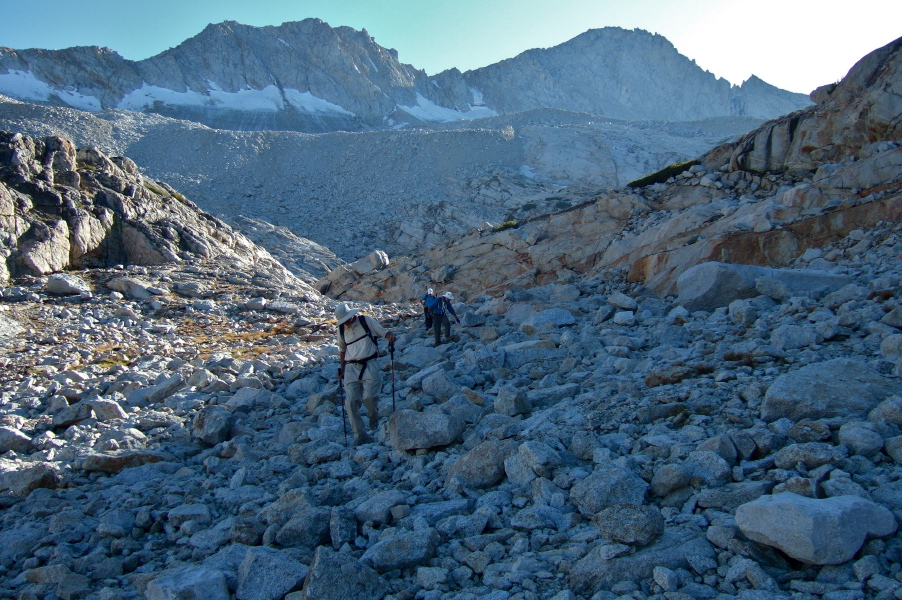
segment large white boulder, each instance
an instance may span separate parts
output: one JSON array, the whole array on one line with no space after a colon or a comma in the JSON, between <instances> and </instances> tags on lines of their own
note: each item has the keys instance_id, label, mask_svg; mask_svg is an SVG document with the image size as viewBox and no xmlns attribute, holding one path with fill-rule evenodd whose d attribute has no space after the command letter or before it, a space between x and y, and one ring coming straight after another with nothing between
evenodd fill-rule
<instances>
[{"instance_id":1,"label":"large white boulder","mask_svg":"<svg viewBox=\"0 0 902 600\"><path fill-rule=\"evenodd\" d=\"M814 499L791 493L764 496L738 507L735 516L737 525L747 537L757 542L780 549L791 557L806 563L822 565L844 563L852 559L868 538L889 536L897 530L896 519L888 509L858 496L837 496L825 499Z\"/></svg>"},{"instance_id":2,"label":"large white boulder","mask_svg":"<svg viewBox=\"0 0 902 600\"><path fill-rule=\"evenodd\" d=\"M836 359L809 365L778 377L767 391L761 407L761 418L769 422L785 417L793 420L841 417L864 417L882 401L900 390L897 381L885 377L859 362L848 359Z\"/></svg>"},{"instance_id":3,"label":"large white boulder","mask_svg":"<svg viewBox=\"0 0 902 600\"><path fill-rule=\"evenodd\" d=\"M387 254L381 250L375 250L366 256L348 265L350 269L359 275L370 273L383 269L389 266L389 259Z\"/></svg>"},{"instance_id":4,"label":"large white boulder","mask_svg":"<svg viewBox=\"0 0 902 600\"><path fill-rule=\"evenodd\" d=\"M757 296L763 294L785 296L790 296L795 293L824 292L835 291L853 282L850 277L812 269L777 269L764 267L716 262L707 262L689 268L677 278L678 295L680 304L690 311L703 310L711 311L719 307L727 306L733 301Z\"/></svg>"}]
</instances>

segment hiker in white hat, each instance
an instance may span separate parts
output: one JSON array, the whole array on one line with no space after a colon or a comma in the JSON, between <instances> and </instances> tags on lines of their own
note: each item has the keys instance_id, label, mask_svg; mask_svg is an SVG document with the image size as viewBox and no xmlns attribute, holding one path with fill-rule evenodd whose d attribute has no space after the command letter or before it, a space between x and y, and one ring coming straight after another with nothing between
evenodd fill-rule
<instances>
[{"instance_id":1,"label":"hiker in white hat","mask_svg":"<svg viewBox=\"0 0 902 600\"><path fill-rule=\"evenodd\" d=\"M396 336L382 327L373 317L361 314L357 308L350 308L344 303L338 305L335 311L337 322L337 339L339 348L340 364L339 376L344 388L348 413L356 445L372 442L372 438L366 433L360 413L361 399L367 408L370 428L374 430L378 427L378 402L382 384L381 372L377 364L378 352L378 337L384 337L392 345L396 342Z\"/></svg>"},{"instance_id":2,"label":"hiker in white hat","mask_svg":"<svg viewBox=\"0 0 902 600\"><path fill-rule=\"evenodd\" d=\"M445 292L443 295L438 297L432 305L430 311L433 321L433 327L435 338L435 346L441 345L441 332L443 326L444 328L446 341L451 341L451 326L448 313L454 316L457 323L460 323L452 304L454 298L452 292Z\"/></svg>"}]
</instances>

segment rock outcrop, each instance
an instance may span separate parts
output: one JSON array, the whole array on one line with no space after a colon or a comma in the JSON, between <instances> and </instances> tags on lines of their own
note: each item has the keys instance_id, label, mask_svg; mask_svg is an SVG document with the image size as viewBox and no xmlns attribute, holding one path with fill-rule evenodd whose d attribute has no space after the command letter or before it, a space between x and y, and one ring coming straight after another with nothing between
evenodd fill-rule
<instances>
[{"instance_id":1,"label":"rock outcrop","mask_svg":"<svg viewBox=\"0 0 902 600\"><path fill-rule=\"evenodd\" d=\"M297 277L306 283L311 284L345 263L329 249L308 239L297 236L288 227L276 226L264 221L239 215L231 218L235 227L257 245L268 250L272 256Z\"/></svg>"},{"instance_id":2,"label":"rock outcrop","mask_svg":"<svg viewBox=\"0 0 902 600\"><path fill-rule=\"evenodd\" d=\"M863 189L874 187L885 182L888 174L898 173L898 165L874 161L867 165L848 165L859 159L868 159L881 151L881 142L902 140L902 126L899 121L900 96L898 75L902 67L902 38L871 53L858 62L839 83L826 85L811 93L816 105L807 109L781 117L727 145L707 154L706 165L717 166L729 162L731 170L760 171L768 172L798 169L816 171L817 179Z\"/></svg>"},{"instance_id":3,"label":"rock outcrop","mask_svg":"<svg viewBox=\"0 0 902 600\"><path fill-rule=\"evenodd\" d=\"M136 164L128 158L107 156L92 147L77 149L69 139L54 137L36 139L8 132L0 132L0 227L4 233L1 250L4 259L0 265L0 281L23 275L48 275L62 270L121 264L152 266L201 259L231 261L234 267L255 274L282 279L287 285L304 286L265 251L222 222L201 210L193 203L168 185L142 176ZM56 293L83 293L57 279L51 289Z\"/></svg>"}]
</instances>

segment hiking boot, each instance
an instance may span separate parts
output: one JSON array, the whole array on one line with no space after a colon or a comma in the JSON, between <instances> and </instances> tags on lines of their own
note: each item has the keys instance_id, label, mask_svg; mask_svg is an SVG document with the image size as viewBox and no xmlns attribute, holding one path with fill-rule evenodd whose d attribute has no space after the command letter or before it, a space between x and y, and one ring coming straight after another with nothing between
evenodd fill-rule
<instances>
[{"instance_id":1,"label":"hiking boot","mask_svg":"<svg viewBox=\"0 0 902 600\"><path fill-rule=\"evenodd\" d=\"M362 445L373 443L373 438L365 433L359 436L355 436L355 445L359 446Z\"/></svg>"},{"instance_id":2,"label":"hiking boot","mask_svg":"<svg viewBox=\"0 0 902 600\"><path fill-rule=\"evenodd\" d=\"M370 430L375 430L378 428L379 424L379 420L377 416L372 416L370 417L369 418L369 426Z\"/></svg>"}]
</instances>

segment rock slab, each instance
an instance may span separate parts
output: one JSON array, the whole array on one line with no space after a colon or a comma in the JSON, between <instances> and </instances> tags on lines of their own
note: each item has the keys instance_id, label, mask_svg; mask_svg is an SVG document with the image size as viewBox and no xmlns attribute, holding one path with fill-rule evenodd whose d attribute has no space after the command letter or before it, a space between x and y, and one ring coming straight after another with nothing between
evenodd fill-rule
<instances>
[{"instance_id":1,"label":"rock slab","mask_svg":"<svg viewBox=\"0 0 902 600\"><path fill-rule=\"evenodd\" d=\"M806 366L777 378L767 391L761 407L762 419L769 422L782 418L794 420L840 417L864 417L883 400L899 390L899 385L859 362L847 359L835 359Z\"/></svg>"},{"instance_id":2,"label":"rock slab","mask_svg":"<svg viewBox=\"0 0 902 600\"><path fill-rule=\"evenodd\" d=\"M736 512L736 522L744 534L752 540L778 548L793 558L811 564L824 565L844 563L853 558L867 538L888 536L896 531L897 523L892 513L884 507L857 496L837 496L825 499L808 498L790 492L776 495L765 496L746 504L739 506Z\"/></svg>"},{"instance_id":3,"label":"rock slab","mask_svg":"<svg viewBox=\"0 0 902 600\"><path fill-rule=\"evenodd\" d=\"M378 600L384 596L387 590L387 585L377 572L361 563L349 555L335 552L324 546L319 546L316 551L304 584L302 599L307 600Z\"/></svg>"}]
</instances>

